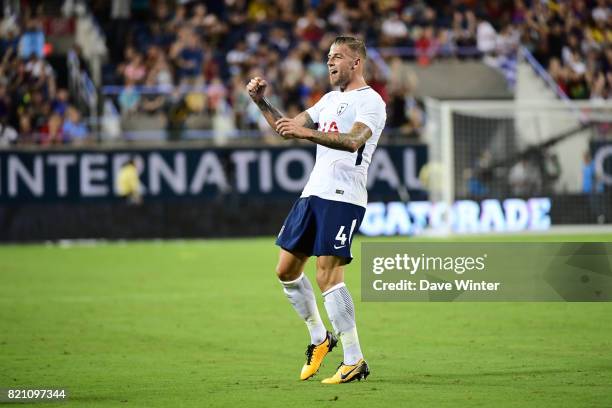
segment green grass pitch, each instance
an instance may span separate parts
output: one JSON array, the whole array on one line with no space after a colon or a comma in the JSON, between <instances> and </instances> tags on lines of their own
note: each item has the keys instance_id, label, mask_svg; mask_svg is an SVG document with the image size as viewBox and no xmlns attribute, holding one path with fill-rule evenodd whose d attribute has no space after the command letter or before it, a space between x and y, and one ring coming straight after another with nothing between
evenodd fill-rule
<instances>
[{"instance_id":1,"label":"green grass pitch","mask_svg":"<svg viewBox=\"0 0 612 408\"><path fill-rule=\"evenodd\" d=\"M337 406L366 407L612 407L612 304L598 303L364 303L359 301L360 258L348 268L347 281L355 299L360 341L373 373L367 381L338 386L324 386L318 381L334 372L343 355L339 348L329 355L317 377L304 383L298 380L307 341L307 330L285 299L273 272L278 252L271 238L263 239L120 243L69 247L37 245L0 247L0 387L66 387L70 393L69 403L52 403L35 406L120 407L333 407ZM482 240L612 241L612 235L592 236L517 236ZM306 271L313 277L312 262ZM320 311L326 316L319 296Z\"/></svg>"}]
</instances>

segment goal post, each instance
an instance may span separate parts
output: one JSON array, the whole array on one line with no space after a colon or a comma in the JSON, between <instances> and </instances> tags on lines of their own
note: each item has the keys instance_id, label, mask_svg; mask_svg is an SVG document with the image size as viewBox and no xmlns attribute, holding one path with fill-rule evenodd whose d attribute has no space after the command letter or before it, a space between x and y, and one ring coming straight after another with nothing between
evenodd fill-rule
<instances>
[{"instance_id":1,"label":"goal post","mask_svg":"<svg viewBox=\"0 0 612 408\"><path fill-rule=\"evenodd\" d=\"M444 101L428 98L425 102L427 121L424 137L429 153L429 160L425 170L426 176L421 178L432 202L441 203L447 208L447 224L452 231L452 209L458 201L469 200L480 202L488 200L529 199L540 197L549 197L554 207L550 209L558 223L582 223L609 222L612 201L606 200L612 188L612 156L603 155L602 149L612 152L612 103L602 103L567 101Z\"/></svg>"}]
</instances>

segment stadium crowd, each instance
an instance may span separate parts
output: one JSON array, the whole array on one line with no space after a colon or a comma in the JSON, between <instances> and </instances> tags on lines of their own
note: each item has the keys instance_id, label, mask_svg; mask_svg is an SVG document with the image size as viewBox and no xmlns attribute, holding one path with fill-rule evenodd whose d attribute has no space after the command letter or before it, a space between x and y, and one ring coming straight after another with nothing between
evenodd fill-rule
<instances>
[{"instance_id":1,"label":"stadium crowd","mask_svg":"<svg viewBox=\"0 0 612 408\"><path fill-rule=\"evenodd\" d=\"M195 115L211 118L230 118L228 128L268 130L243 89L249 77L264 76L271 84L269 97L293 115L316 102L328 89L326 55L330 41L340 33L357 33L380 52L368 66L368 81L386 100L388 108L388 127L403 136L418 137L426 120L422 107L412 96L411 81L406 80L401 61L410 59L426 66L435 58L481 58L495 66L500 58L514 58L520 43L526 46L571 99L609 99L612 86L612 13L608 0L527 1L425 0L404 1L344 0L235 0L213 1L164 0L93 1L89 4L105 33L110 54L103 75L104 84L123 85L114 99L124 117L137 114L165 116L170 126L183 126L186 116ZM16 129L21 141L48 144L87 140L90 133L75 107L71 107L66 89L56 89L54 71L44 58L44 34L36 17L25 15L11 25L9 16L5 16L0 31L3 59L0 68L0 118L3 129Z\"/></svg>"},{"instance_id":2,"label":"stadium crowd","mask_svg":"<svg viewBox=\"0 0 612 408\"><path fill-rule=\"evenodd\" d=\"M523 44L530 48L536 58L545 66L562 91L572 99L605 100L611 98L612 84L612 10L610 2L606 0L587 1L583 0L576 0L569 2L534 2L529 9L523 8L512 17L522 28Z\"/></svg>"},{"instance_id":3,"label":"stadium crowd","mask_svg":"<svg viewBox=\"0 0 612 408\"><path fill-rule=\"evenodd\" d=\"M172 85L207 86L206 98L189 96L185 107L188 112L205 111L209 116L219 112L233 115L232 125L239 129L260 129L267 132L267 127L244 93L244 85L250 77L261 75L271 83L271 97L292 115L313 104L328 90L325 57L331 40L339 33L360 33L369 45L379 49L384 58L369 64L369 82L388 102L388 127L404 135L418 137L425 120L422 107L411 95L410 83L402 74L398 60L411 59L425 66L438 57L484 57L484 61L498 66L500 58L515 58L520 43L524 44L549 71L561 88L571 99L607 99L612 87L612 23L612 14L606 0L553 2L515 0L511 1L371 1L327 0L297 1L227 0L208 4L186 1L171 4L165 1L151 1L148 14L144 9L125 9L121 19L112 21L111 49L122 49L121 44L128 44L123 55L115 55L118 68L106 81L129 85L129 92L118 99L122 112L158 112L174 100L163 95L139 95L131 87L137 84L164 88Z\"/></svg>"},{"instance_id":4,"label":"stadium crowd","mask_svg":"<svg viewBox=\"0 0 612 408\"><path fill-rule=\"evenodd\" d=\"M71 143L83 143L91 140L89 129L81 117L81 113L70 101L68 89L57 87L55 70L45 58L46 53L45 36L40 18L34 15L25 14L20 22L9 16L4 18L0 26L0 146L6 146L14 143L27 144L53 145Z\"/></svg>"}]
</instances>

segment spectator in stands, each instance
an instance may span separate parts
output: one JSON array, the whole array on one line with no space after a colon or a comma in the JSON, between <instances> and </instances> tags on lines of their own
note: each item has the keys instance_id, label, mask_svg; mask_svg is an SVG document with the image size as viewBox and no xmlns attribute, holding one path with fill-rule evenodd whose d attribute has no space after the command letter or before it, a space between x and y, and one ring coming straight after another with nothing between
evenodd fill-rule
<instances>
[{"instance_id":1,"label":"spectator in stands","mask_svg":"<svg viewBox=\"0 0 612 408\"><path fill-rule=\"evenodd\" d=\"M476 45L476 40L477 20L475 14L472 10L458 10L454 12L452 25L453 31L453 35L456 45L460 47L472 47Z\"/></svg>"},{"instance_id":2,"label":"spectator in stands","mask_svg":"<svg viewBox=\"0 0 612 408\"><path fill-rule=\"evenodd\" d=\"M69 94L66 88L62 88L57 91L56 98L51 102L51 106L52 112L64 117L69 104Z\"/></svg>"},{"instance_id":3,"label":"spectator in stands","mask_svg":"<svg viewBox=\"0 0 612 408\"><path fill-rule=\"evenodd\" d=\"M268 39L270 46L271 46L282 55L286 55L288 52L291 45L290 39L286 35L285 31L279 27L273 27L270 32L269 39Z\"/></svg>"},{"instance_id":4,"label":"spectator in stands","mask_svg":"<svg viewBox=\"0 0 612 408\"><path fill-rule=\"evenodd\" d=\"M234 118L234 122L239 129L250 129L249 125L248 108L251 103L250 99L244 91L244 85L245 80L243 76L237 75L231 79L230 100L231 105L233 108Z\"/></svg>"},{"instance_id":5,"label":"spectator in stands","mask_svg":"<svg viewBox=\"0 0 612 408\"><path fill-rule=\"evenodd\" d=\"M25 65L25 70L28 75L33 79L38 79L45 74L50 74L52 71L52 69L48 63L42 58L33 52L28 59Z\"/></svg>"},{"instance_id":6,"label":"spectator in stands","mask_svg":"<svg viewBox=\"0 0 612 408\"><path fill-rule=\"evenodd\" d=\"M612 13L609 6L609 2L606 0L596 0L596 5L593 9L591 15L594 21L598 21L607 22Z\"/></svg>"},{"instance_id":7,"label":"spectator in stands","mask_svg":"<svg viewBox=\"0 0 612 408\"><path fill-rule=\"evenodd\" d=\"M456 47L453 40L452 35L452 31L443 28L438 31L437 44L438 42L438 55L445 57L451 57L456 54Z\"/></svg>"},{"instance_id":8,"label":"spectator in stands","mask_svg":"<svg viewBox=\"0 0 612 408\"><path fill-rule=\"evenodd\" d=\"M314 9L311 8L306 11L306 15L297 20L295 33L299 37L304 40L312 43L316 43L320 41L325 33L325 21L319 17Z\"/></svg>"},{"instance_id":9,"label":"spectator in stands","mask_svg":"<svg viewBox=\"0 0 612 408\"><path fill-rule=\"evenodd\" d=\"M207 44L218 44L223 41L223 36L227 33L228 29L227 25L219 19L219 17L213 13L208 13L205 5L200 3L194 8L194 19L191 21L196 31Z\"/></svg>"},{"instance_id":10,"label":"spectator in stands","mask_svg":"<svg viewBox=\"0 0 612 408\"><path fill-rule=\"evenodd\" d=\"M281 64L281 70L282 74L281 78L282 82L282 88L289 90L290 89L295 89L304 76L304 69L302 55L302 51L297 48L293 48Z\"/></svg>"},{"instance_id":11,"label":"spectator in stands","mask_svg":"<svg viewBox=\"0 0 612 408\"><path fill-rule=\"evenodd\" d=\"M233 49L227 53L226 58L227 63L230 65L230 72L234 75L238 74L242 70L244 65L248 62L250 55L249 51L248 51L246 42L242 40L239 40Z\"/></svg>"},{"instance_id":12,"label":"spectator in stands","mask_svg":"<svg viewBox=\"0 0 612 408\"><path fill-rule=\"evenodd\" d=\"M405 21L412 23L413 25L421 27L429 25L435 25L437 18L437 14L435 10L424 2L417 2L411 6L406 7L404 10L404 17Z\"/></svg>"},{"instance_id":13,"label":"spectator in stands","mask_svg":"<svg viewBox=\"0 0 612 408\"><path fill-rule=\"evenodd\" d=\"M218 22L217 17L213 14L207 14L206 5L199 3L194 6L193 11L193 15L189 22L192 27L201 35L203 35L212 29L217 26Z\"/></svg>"},{"instance_id":14,"label":"spectator in stands","mask_svg":"<svg viewBox=\"0 0 612 408\"><path fill-rule=\"evenodd\" d=\"M224 107L228 92L220 77L214 77L211 81L207 89L208 101L211 112L218 112Z\"/></svg>"},{"instance_id":15,"label":"spectator in stands","mask_svg":"<svg viewBox=\"0 0 612 408\"><path fill-rule=\"evenodd\" d=\"M20 107L21 112L27 112L32 119L33 125L36 130L41 127L48 121L50 110L50 106L49 102L45 100L44 94L40 91L30 87L30 91L25 94Z\"/></svg>"},{"instance_id":16,"label":"spectator in stands","mask_svg":"<svg viewBox=\"0 0 612 408\"><path fill-rule=\"evenodd\" d=\"M311 58L306 67L307 72L316 82L320 84L324 83L327 79L328 72L328 68L326 62L326 57L323 52L317 50L313 50Z\"/></svg>"},{"instance_id":17,"label":"spectator in stands","mask_svg":"<svg viewBox=\"0 0 612 408\"><path fill-rule=\"evenodd\" d=\"M603 102L610 98L610 93L609 88L606 87L606 78L603 72L599 72L594 75L591 75L588 77L589 87L591 91L590 96L591 101L598 102Z\"/></svg>"},{"instance_id":18,"label":"spectator in stands","mask_svg":"<svg viewBox=\"0 0 612 408\"><path fill-rule=\"evenodd\" d=\"M514 6L512 12L511 24L519 25L524 24L526 20L526 16L528 11L524 1L522 0L514 0Z\"/></svg>"},{"instance_id":19,"label":"spectator in stands","mask_svg":"<svg viewBox=\"0 0 612 408\"><path fill-rule=\"evenodd\" d=\"M520 33L513 24L508 24L501 28L499 35L498 34L496 38L496 51L499 56L511 56L515 55L520 45Z\"/></svg>"},{"instance_id":20,"label":"spectator in stands","mask_svg":"<svg viewBox=\"0 0 612 408\"><path fill-rule=\"evenodd\" d=\"M210 81L212 77L220 74L222 62L217 57L213 48L209 46L203 46L204 57L202 71L205 81ZM228 73L225 72L224 71L224 79Z\"/></svg>"},{"instance_id":21,"label":"spectator in stands","mask_svg":"<svg viewBox=\"0 0 612 408\"><path fill-rule=\"evenodd\" d=\"M0 23L0 55L13 55L18 53L18 49L20 37L20 30L18 25L15 16L7 15Z\"/></svg>"},{"instance_id":22,"label":"spectator in stands","mask_svg":"<svg viewBox=\"0 0 612 408\"><path fill-rule=\"evenodd\" d=\"M87 126L82 121L80 113L77 108L73 106L69 106L67 110L66 115L62 129L63 134L66 141L67 142L75 144L82 144L88 141L90 135Z\"/></svg>"},{"instance_id":23,"label":"spectator in stands","mask_svg":"<svg viewBox=\"0 0 612 408\"><path fill-rule=\"evenodd\" d=\"M125 116L136 112L138 108L140 100L140 94L137 90L132 80L128 79L125 85L122 89L118 99L121 113Z\"/></svg>"},{"instance_id":24,"label":"spectator in stands","mask_svg":"<svg viewBox=\"0 0 612 408\"><path fill-rule=\"evenodd\" d=\"M569 69L567 86L568 90L568 96L573 99L586 99L589 97L590 91L587 84L584 71L581 66L580 70L576 70L571 68Z\"/></svg>"},{"instance_id":25,"label":"spectator in stands","mask_svg":"<svg viewBox=\"0 0 612 408\"><path fill-rule=\"evenodd\" d=\"M34 143L38 141L33 129L32 124L30 117L26 114L19 114L19 136L18 140L17 140L19 144L25 144Z\"/></svg>"},{"instance_id":26,"label":"spectator in stands","mask_svg":"<svg viewBox=\"0 0 612 408\"><path fill-rule=\"evenodd\" d=\"M551 58L549 63L548 70L551 76L556 83L560 90L567 94L568 92L568 88L567 84L568 80L567 70L563 66L558 58Z\"/></svg>"},{"instance_id":27,"label":"spectator in stands","mask_svg":"<svg viewBox=\"0 0 612 408\"><path fill-rule=\"evenodd\" d=\"M335 6L332 12L328 16L327 21L329 25L336 29L337 32L350 32L350 24L351 17L355 15L349 8L345 0L335 2Z\"/></svg>"},{"instance_id":28,"label":"spectator in stands","mask_svg":"<svg viewBox=\"0 0 612 408\"><path fill-rule=\"evenodd\" d=\"M143 94L140 101L140 110L145 113L151 115L163 114L166 103L166 99L163 88L158 90L160 91L155 91L156 81L156 77L149 75L145 84L145 86L150 89L150 90Z\"/></svg>"},{"instance_id":29,"label":"spectator in stands","mask_svg":"<svg viewBox=\"0 0 612 408\"><path fill-rule=\"evenodd\" d=\"M146 68L144 64L142 55L139 51L134 51L130 53L130 58L129 62L125 66L122 73L126 82L130 82L136 84L143 83L146 76Z\"/></svg>"},{"instance_id":30,"label":"spectator in stands","mask_svg":"<svg viewBox=\"0 0 612 408\"><path fill-rule=\"evenodd\" d=\"M205 110L208 106L208 98L210 95L209 91L203 92L199 90L194 90L187 93L184 97L184 103L189 113L199 115L205 113ZM194 88L199 89L203 88L203 79L200 77L193 82ZM210 112L212 114L214 113L211 109Z\"/></svg>"},{"instance_id":31,"label":"spectator in stands","mask_svg":"<svg viewBox=\"0 0 612 408\"><path fill-rule=\"evenodd\" d=\"M409 34L408 28L404 22L396 11L390 11L382 23L381 30L382 35L381 40L381 45L390 46L399 46L404 43Z\"/></svg>"},{"instance_id":32,"label":"spectator in stands","mask_svg":"<svg viewBox=\"0 0 612 408\"><path fill-rule=\"evenodd\" d=\"M167 56L162 50L157 47L150 47L150 50L148 58L148 62L149 66L146 81L151 86L159 87L162 90L166 91L170 89L174 82L172 70L168 61Z\"/></svg>"},{"instance_id":33,"label":"spectator in stands","mask_svg":"<svg viewBox=\"0 0 612 408\"><path fill-rule=\"evenodd\" d=\"M171 44L173 40L173 36L170 25L172 18L170 11L166 2L165 1L161 1L156 4L154 16L148 25L151 37L151 43L160 46L167 46Z\"/></svg>"},{"instance_id":34,"label":"spectator in stands","mask_svg":"<svg viewBox=\"0 0 612 408\"><path fill-rule=\"evenodd\" d=\"M45 124L40 127L39 132L40 144L44 146L55 145L60 145L66 142L65 136L63 131L62 122L62 117L57 114L51 114Z\"/></svg>"},{"instance_id":35,"label":"spectator in stands","mask_svg":"<svg viewBox=\"0 0 612 408\"><path fill-rule=\"evenodd\" d=\"M186 83L195 80L197 76L201 75L204 56L198 35L191 29L184 30L184 39L180 39L181 42L177 48L175 56L175 62L178 67L178 78L181 83Z\"/></svg>"},{"instance_id":36,"label":"spectator in stands","mask_svg":"<svg viewBox=\"0 0 612 408\"><path fill-rule=\"evenodd\" d=\"M44 51L45 37L42 30L41 23L38 19L33 18L28 20L26 24L25 30L21 36L18 47L19 49L19 56L23 59L29 58L34 55L42 59L44 56L43 49Z\"/></svg>"},{"instance_id":37,"label":"spectator in stands","mask_svg":"<svg viewBox=\"0 0 612 408\"><path fill-rule=\"evenodd\" d=\"M0 120L8 120L11 113L12 106L11 100L7 92L7 87L4 83L0 83Z\"/></svg>"},{"instance_id":38,"label":"spectator in stands","mask_svg":"<svg viewBox=\"0 0 612 408\"><path fill-rule=\"evenodd\" d=\"M5 117L0 117L0 148L7 147L16 143L18 138L18 134L16 130L8 123L8 119Z\"/></svg>"},{"instance_id":39,"label":"spectator in stands","mask_svg":"<svg viewBox=\"0 0 612 408\"><path fill-rule=\"evenodd\" d=\"M424 27L415 44L417 60L419 64L424 66L428 65L437 53L439 46L437 39L434 36L434 30L432 26Z\"/></svg>"},{"instance_id":40,"label":"spectator in stands","mask_svg":"<svg viewBox=\"0 0 612 408\"><path fill-rule=\"evenodd\" d=\"M176 32L187 23L187 10L185 4L177 4L174 14L168 24L167 27L170 32Z\"/></svg>"}]
</instances>

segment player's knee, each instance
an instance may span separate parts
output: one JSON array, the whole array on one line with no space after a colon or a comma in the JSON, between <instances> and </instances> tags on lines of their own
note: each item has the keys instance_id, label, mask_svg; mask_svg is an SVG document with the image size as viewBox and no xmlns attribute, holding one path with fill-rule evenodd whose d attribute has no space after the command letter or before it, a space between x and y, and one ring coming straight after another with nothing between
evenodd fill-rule
<instances>
[{"instance_id":1,"label":"player's knee","mask_svg":"<svg viewBox=\"0 0 612 408\"><path fill-rule=\"evenodd\" d=\"M317 284L319 287L321 291L325 291L327 287L328 283L328 277L320 272L318 271L317 270L316 278Z\"/></svg>"},{"instance_id":2,"label":"player's knee","mask_svg":"<svg viewBox=\"0 0 612 408\"><path fill-rule=\"evenodd\" d=\"M277 276L280 280L285 282L294 280L298 278L299 276L299 271L296 272L295 268L292 268L288 266L281 263L278 263L275 270Z\"/></svg>"}]
</instances>

